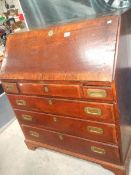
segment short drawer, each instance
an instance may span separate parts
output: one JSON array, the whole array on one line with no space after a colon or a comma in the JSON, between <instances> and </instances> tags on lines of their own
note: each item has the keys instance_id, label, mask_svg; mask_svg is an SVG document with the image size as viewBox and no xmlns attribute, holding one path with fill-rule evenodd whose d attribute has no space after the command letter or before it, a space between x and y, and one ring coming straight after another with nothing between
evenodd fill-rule
<instances>
[{"instance_id":1,"label":"short drawer","mask_svg":"<svg viewBox=\"0 0 131 175\"><path fill-rule=\"evenodd\" d=\"M104 124L96 122L80 120L79 119L75 119L68 117L59 116L46 114L42 113L25 111L15 110L16 115L18 119L21 124L29 125L33 125L39 127L50 129L56 131L57 131L68 134L85 138L97 141L101 141L106 143L117 144L116 130L115 125L111 124Z\"/></svg>"},{"instance_id":2,"label":"short drawer","mask_svg":"<svg viewBox=\"0 0 131 175\"><path fill-rule=\"evenodd\" d=\"M42 95L47 96L45 95L49 96L64 97L80 98L80 89L79 85L73 85L57 84L46 84L30 83L18 83L19 88L21 93L24 94Z\"/></svg>"},{"instance_id":3,"label":"short drawer","mask_svg":"<svg viewBox=\"0 0 131 175\"><path fill-rule=\"evenodd\" d=\"M19 109L35 111L48 113L61 115L74 117L77 118L81 118L89 120L104 121L113 122L114 120L114 115L113 104L103 103L88 102L82 101L69 100L52 98L46 98L31 96L32 97L27 96L17 95L13 95L9 94L8 97L11 103L14 108Z\"/></svg>"},{"instance_id":4,"label":"short drawer","mask_svg":"<svg viewBox=\"0 0 131 175\"><path fill-rule=\"evenodd\" d=\"M115 162L119 163L120 162L119 151L118 147L104 144L97 142L95 142L77 137L73 136L66 135L56 132L49 131L44 129L40 129L32 127L22 126L23 131L27 140L31 140L43 143L49 145L66 150L84 155L88 156L93 157L111 162Z\"/></svg>"},{"instance_id":5,"label":"short drawer","mask_svg":"<svg viewBox=\"0 0 131 175\"><path fill-rule=\"evenodd\" d=\"M113 95L112 88L110 87L101 87L87 86L83 86L83 98L92 99L105 100L109 100L109 101L113 100Z\"/></svg>"},{"instance_id":6,"label":"short drawer","mask_svg":"<svg viewBox=\"0 0 131 175\"><path fill-rule=\"evenodd\" d=\"M17 89L17 84L15 83L2 83L2 85L4 89L5 92L8 93L13 93L18 94L19 92L18 87Z\"/></svg>"}]
</instances>

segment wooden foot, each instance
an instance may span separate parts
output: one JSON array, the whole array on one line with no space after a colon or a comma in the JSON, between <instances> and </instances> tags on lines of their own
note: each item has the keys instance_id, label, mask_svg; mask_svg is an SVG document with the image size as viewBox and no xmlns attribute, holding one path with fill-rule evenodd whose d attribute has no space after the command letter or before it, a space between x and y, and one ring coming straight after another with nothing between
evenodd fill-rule
<instances>
[{"instance_id":1,"label":"wooden foot","mask_svg":"<svg viewBox=\"0 0 131 175\"><path fill-rule=\"evenodd\" d=\"M27 144L28 149L32 150L36 150L37 148L37 146L29 142L26 142L25 140L26 146Z\"/></svg>"},{"instance_id":2,"label":"wooden foot","mask_svg":"<svg viewBox=\"0 0 131 175\"><path fill-rule=\"evenodd\" d=\"M38 142L29 140L25 140L25 142L28 148L32 150L34 150L39 147L41 147L45 148L59 152L70 155L76 157L92 162L96 163L100 165L106 169L108 169L108 170L113 172L116 175L129 175L129 166L131 154L131 146L130 146L126 159L124 163L124 165L121 165L107 162L100 160L90 157L82 155L75 153L65 150L52 146L48 145Z\"/></svg>"}]
</instances>

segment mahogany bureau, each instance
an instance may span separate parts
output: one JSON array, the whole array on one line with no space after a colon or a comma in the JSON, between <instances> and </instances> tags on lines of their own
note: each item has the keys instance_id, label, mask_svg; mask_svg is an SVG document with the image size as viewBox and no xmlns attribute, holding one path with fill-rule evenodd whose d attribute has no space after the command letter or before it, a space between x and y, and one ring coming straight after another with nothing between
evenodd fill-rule
<instances>
[{"instance_id":1,"label":"mahogany bureau","mask_svg":"<svg viewBox=\"0 0 131 175\"><path fill-rule=\"evenodd\" d=\"M127 175L130 156L131 126L131 35L131 10L129 10L120 15L110 15L57 26L15 34L8 37L6 51L2 65L0 77L3 87L14 110L22 130L25 136L25 142L28 148L33 150L38 147L44 147L90 161L97 163L112 171L117 175Z\"/></svg>"}]
</instances>

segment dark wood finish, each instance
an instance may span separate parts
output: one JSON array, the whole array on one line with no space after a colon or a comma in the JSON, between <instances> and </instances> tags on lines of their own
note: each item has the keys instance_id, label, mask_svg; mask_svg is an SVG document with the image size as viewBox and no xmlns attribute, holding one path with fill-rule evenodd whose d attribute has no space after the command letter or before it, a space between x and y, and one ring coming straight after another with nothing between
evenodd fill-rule
<instances>
[{"instance_id":1,"label":"dark wood finish","mask_svg":"<svg viewBox=\"0 0 131 175\"><path fill-rule=\"evenodd\" d=\"M11 35L8 37L6 53L8 53L8 61L6 61L7 58L4 59L1 71L0 79L15 79L38 80L63 80L70 81L68 80L77 81L107 81L111 82L113 69L115 48L117 31L118 23L118 16L106 16L108 17L103 17L74 24L70 24L61 26L57 26L53 28L45 29L36 31L28 32L21 34ZM49 30L53 30L54 34L51 38L48 34ZM70 32L70 37L64 37L64 32ZM14 62L16 66L12 68ZM22 50L22 53L19 52Z\"/></svg>"},{"instance_id":2,"label":"dark wood finish","mask_svg":"<svg viewBox=\"0 0 131 175\"><path fill-rule=\"evenodd\" d=\"M121 139L122 148L121 149L122 153L122 157L123 161L125 161L129 146L130 146L131 138L131 10L122 15L121 20L121 27L119 33L120 33L118 51L118 58L116 62L116 72L114 75L116 90L117 96L117 100L119 113L120 119Z\"/></svg>"},{"instance_id":3,"label":"dark wood finish","mask_svg":"<svg viewBox=\"0 0 131 175\"><path fill-rule=\"evenodd\" d=\"M76 119L68 117L59 116L46 114L35 112L23 111L19 110L15 110L16 115L20 123L26 125L31 125L44 128L69 134L89 139L92 139L98 141L104 142L106 143L117 144L117 140L116 131L115 125L111 124L102 124L97 122L81 120Z\"/></svg>"},{"instance_id":4,"label":"dark wood finish","mask_svg":"<svg viewBox=\"0 0 131 175\"><path fill-rule=\"evenodd\" d=\"M34 111L50 113L55 114L70 116L77 118L90 119L88 118L93 119L102 118L105 120L107 119L105 118L110 118L114 119L113 104L103 103L87 102L83 101L71 100L52 98L47 98L31 96L15 95L8 95L8 97L13 107L17 109L30 110ZM25 103L21 105L17 104L17 101L22 101ZM87 112L86 108L90 108L89 113ZM96 112L93 111L96 110ZM99 112L100 110L100 114Z\"/></svg>"},{"instance_id":5,"label":"dark wood finish","mask_svg":"<svg viewBox=\"0 0 131 175\"><path fill-rule=\"evenodd\" d=\"M125 10L118 15L106 16L92 19L34 31L21 33L9 36L4 59L2 65L0 77L2 80L3 86L11 84L15 86L13 91L9 90L5 87L9 99L15 111L21 127L24 132L26 140L25 141L29 149L34 149L40 146L58 151L100 164L105 167L113 171L117 175L128 175L129 160L131 155L129 150L131 141L131 85L130 81L131 73L130 69L131 65L130 57L131 53L131 9Z\"/></svg>"},{"instance_id":6,"label":"dark wood finish","mask_svg":"<svg viewBox=\"0 0 131 175\"><path fill-rule=\"evenodd\" d=\"M29 127L22 125L22 129L24 133L27 140L32 140L43 143L49 145L57 147L63 149L71 151L78 153L97 158L104 160L111 161L115 162L120 163L119 151L117 146L113 146L99 143L88 140L82 139L74 136L62 134L57 132L53 132L48 130L35 128L33 127ZM93 147L97 148L96 152L95 153L92 149Z\"/></svg>"},{"instance_id":7,"label":"dark wood finish","mask_svg":"<svg viewBox=\"0 0 131 175\"><path fill-rule=\"evenodd\" d=\"M80 98L81 96L80 86L78 85L70 85L62 84L64 85L58 84L46 84L30 83L18 83L18 84L20 91L22 94L39 95L52 96L65 97Z\"/></svg>"}]
</instances>

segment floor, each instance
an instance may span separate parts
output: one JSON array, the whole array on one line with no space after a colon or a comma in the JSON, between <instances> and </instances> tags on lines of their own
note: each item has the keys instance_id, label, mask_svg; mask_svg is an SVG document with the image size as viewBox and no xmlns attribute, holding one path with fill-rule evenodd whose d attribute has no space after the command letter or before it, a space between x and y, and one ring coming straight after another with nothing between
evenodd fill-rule
<instances>
[{"instance_id":1,"label":"floor","mask_svg":"<svg viewBox=\"0 0 131 175\"><path fill-rule=\"evenodd\" d=\"M113 175L113 173L105 169L100 166L93 163L92 163L69 156L45 149L40 148L35 151L28 150L25 144L24 143L24 137L19 126L18 122L15 120L13 123L0 134L0 175L53 175ZM131 168L131 163L130 166ZM131 175L131 171L130 174Z\"/></svg>"}]
</instances>

